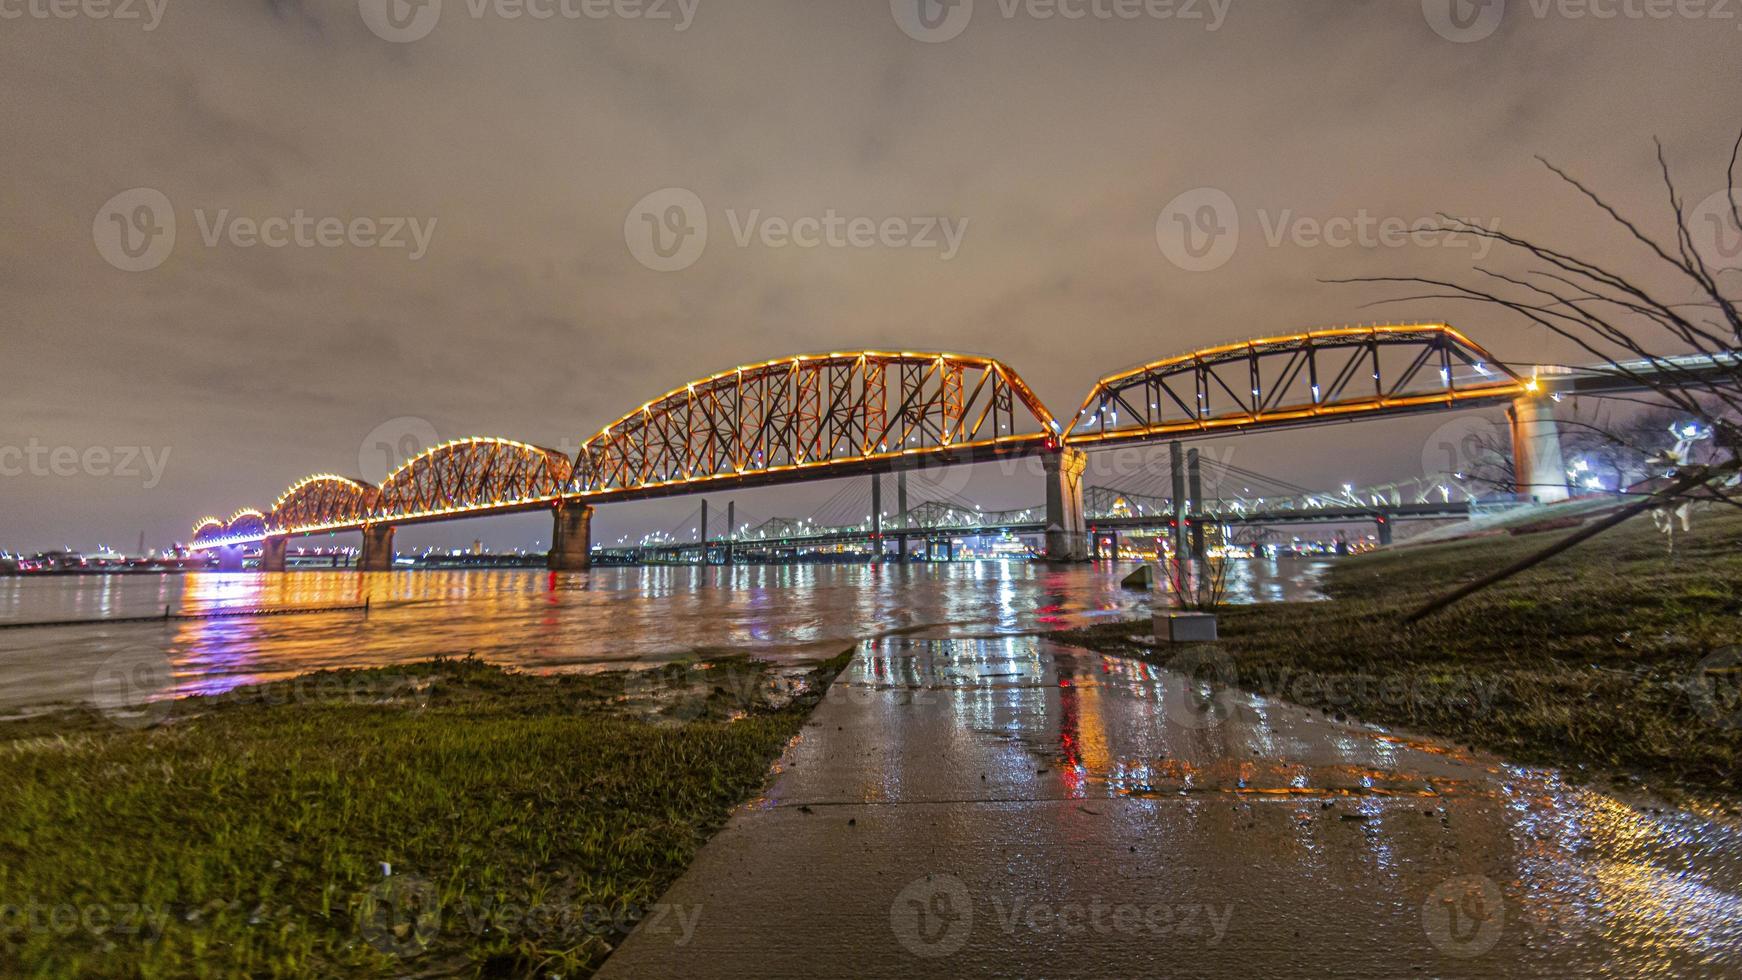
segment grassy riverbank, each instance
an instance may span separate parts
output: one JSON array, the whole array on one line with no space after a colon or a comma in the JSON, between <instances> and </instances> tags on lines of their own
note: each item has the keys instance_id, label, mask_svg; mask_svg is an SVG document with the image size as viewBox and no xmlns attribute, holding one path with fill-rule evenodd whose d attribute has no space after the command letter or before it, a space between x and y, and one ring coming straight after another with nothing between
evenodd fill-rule
<instances>
[{"instance_id":1,"label":"grassy riverbank","mask_svg":"<svg viewBox=\"0 0 1742 980\"><path fill-rule=\"evenodd\" d=\"M1688 788L1742 795L1742 685L1736 672L1742 657L1742 516L1727 508L1696 514L1692 533L1678 534L1674 558L1667 556L1665 538L1648 519L1635 520L1406 630L1397 625L1405 614L1428 599L1543 547L1567 532L1497 537L1387 551L1337 563L1326 581L1329 603L1278 604L1228 609L1222 616L1221 672L1231 670L1239 686L1373 722L1395 724L1497 751L1522 761L1564 766L1573 780L1611 771L1637 776L1661 791ZM1167 663L1178 653L1136 647L1128 637L1149 629L1114 623L1065 635L1067 642Z\"/></svg>"},{"instance_id":2,"label":"grassy riverbank","mask_svg":"<svg viewBox=\"0 0 1742 980\"><path fill-rule=\"evenodd\" d=\"M0 726L0 973L50 976L587 975L641 915L661 915L676 934L685 919L652 906L735 805L754 795L846 655L812 673L781 708L791 685L745 659L641 674L536 677L462 659L327 675L176 704L165 722L141 731L122 730L99 716L66 716Z\"/></svg>"}]
</instances>

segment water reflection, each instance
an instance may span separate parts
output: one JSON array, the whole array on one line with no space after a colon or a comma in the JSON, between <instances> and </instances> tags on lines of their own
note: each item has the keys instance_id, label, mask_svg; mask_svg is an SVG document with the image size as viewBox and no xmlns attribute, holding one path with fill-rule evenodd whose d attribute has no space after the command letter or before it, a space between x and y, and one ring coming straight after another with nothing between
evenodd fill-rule
<instances>
[{"instance_id":1,"label":"water reflection","mask_svg":"<svg viewBox=\"0 0 1742 980\"><path fill-rule=\"evenodd\" d=\"M348 571L168 576L0 577L0 620L19 622L109 618L251 609L286 610L369 604L367 612L0 631L0 709L87 698L92 673L116 653L161 650L173 663L178 693L209 693L311 670L388 664L440 655L467 655L533 669L584 669L733 651L792 662L832 656L855 641L901 631L1021 632L1145 614L1155 596L1119 586L1132 566L1062 567L986 562L903 566L777 566L609 568L578 575L526 570L462 570L366 575ZM1313 598L1320 563L1255 561L1241 571L1236 594L1246 599Z\"/></svg>"},{"instance_id":2,"label":"water reflection","mask_svg":"<svg viewBox=\"0 0 1742 980\"><path fill-rule=\"evenodd\" d=\"M775 800L823 799L858 805L977 803L989 808L927 823L942 829L997 818L1009 825L973 824L973 832L1022 843L1024 852L1057 856L1078 846L1079 813L1101 818L1087 863L1152 849L1114 877L1200 873L1247 916L1275 911L1275 927L1300 931L1335 899L1325 935L1385 940L1349 949L1348 975L1362 975L1361 958L1452 967L1455 975L1742 975L1742 829L1735 820L1568 785L1553 772L1514 766L1446 744L1333 721L1293 705L1235 692L1220 713L1193 712L1192 682L1179 674L1027 637L962 640L887 639L867 648L846 675L814 754L774 787ZM1463 948L1423 927L1448 887L1468 880L1504 896L1493 950ZM856 733L839 759L826 749L837 727ZM1017 801L1052 801L1063 806L1015 808ZM940 843L974 855L974 841ZM1045 865L1024 871L1049 881Z\"/></svg>"}]
</instances>

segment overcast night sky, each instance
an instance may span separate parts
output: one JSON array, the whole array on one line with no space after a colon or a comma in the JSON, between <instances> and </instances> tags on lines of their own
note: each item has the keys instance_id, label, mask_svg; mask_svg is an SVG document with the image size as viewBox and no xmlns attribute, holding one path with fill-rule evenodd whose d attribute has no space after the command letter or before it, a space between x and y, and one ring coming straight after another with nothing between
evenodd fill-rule
<instances>
[{"instance_id":1,"label":"overcast night sky","mask_svg":"<svg viewBox=\"0 0 1742 980\"><path fill-rule=\"evenodd\" d=\"M532 20L485 0L451 0L384 21L374 0L129 0L138 21L45 15L49 0L0 0L0 447L149 448L162 476L18 471L0 475L0 549L169 543L202 514L270 504L288 484L311 472L370 473L370 441L396 426L439 436L500 435L567 449L630 409L695 377L784 354L861 348L972 351L1003 359L1062 417L1071 414L1099 375L1196 346L1312 326L1375 320L1450 320L1506 361L1556 362L1574 354L1491 310L1421 302L1372 307L1395 291L1323 282L1344 276L1467 272L1475 250L1373 240L1336 247L1313 236L1314 223L1365 216L1414 222L1445 210L1628 264L1637 256L1533 158L1540 153L1578 173L1655 230L1667 227L1652 138L1661 137L1690 203L1719 190L1742 106L1742 7L1702 17L1600 19L1515 0L1491 34L1473 40L1419 0L1194 0L1129 19L1045 19L1024 2L985 0L929 32L887 0L687 0ZM1433 416L1235 442L1240 465L1312 486L1417 475ZM1199 187L1224 191L1238 213L1238 247L1213 269L1183 269L1158 242L1158 216ZM632 249L637 202L666 187L692 191L708 217L707 247L687 268L658 272ZM960 240L786 248L762 221L833 215L953 229ZM135 188L160 192L174 212L174 246L142 272L117 267L109 202ZM310 220L370 218L405 243L248 244L247 224L300 213ZM485 540L507 548L549 536L548 519L519 518L479 527L417 528L401 545ZM602 509L595 539L668 526L696 504L685 500ZM743 493L739 506L758 517L811 511L832 487ZM1037 503L1041 488L977 473L972 493L991 506Z\"/></svg>"}]
</instances>

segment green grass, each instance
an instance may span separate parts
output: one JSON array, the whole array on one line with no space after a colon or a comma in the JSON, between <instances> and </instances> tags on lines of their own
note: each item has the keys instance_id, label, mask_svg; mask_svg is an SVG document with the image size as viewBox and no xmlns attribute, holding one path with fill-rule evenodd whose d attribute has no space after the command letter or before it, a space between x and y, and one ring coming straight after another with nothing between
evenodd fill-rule
<instances>
[{"instance_id":1,"label":"green grass","mask_svg":"<svg viewBox=\"0 0 1742 980\"><path fill-rule=\"evenodd\" d=\"M1726 507L1696 514L1692 534L1678 534L1674 558L1649 518L1630 522L1405 630L1401 617L1428 599L1542 548L1570 532L1487 538L1380 552L1335 564L1325 585L1332 602L1231 607L1221 614L1222 645L1240 686L1377 723L1394 724L1498 751L1520 761L1564 766L1574 781L1599 772L1644 778L1658 788L1742 793L1742 710L1736 677L1722 651L1742 643L1742 514ZM1130 624L1112 624L1066 634L1066 641L1167 663L1173 654L1132 645Z\"/></svg>"},{"instance_id":2,"label":"green grass","mask_svg":"<svg viewBox=\"0 0 1742 980\"><path fill-rule=\"evenodd\" d=\"M635 675L541 677L508 672L471 660L447 660L385 670L323 675L331 683L260 689L177 704L168 723L143 731L122 731L93 716L64 716L0 727L0 974L34 976L216 976L589 975L736 806L754 794L845 657L813 673L808 695L776 709L759 696L769 686L762 665L742 660Z\"/></svg>"}]
</instances>

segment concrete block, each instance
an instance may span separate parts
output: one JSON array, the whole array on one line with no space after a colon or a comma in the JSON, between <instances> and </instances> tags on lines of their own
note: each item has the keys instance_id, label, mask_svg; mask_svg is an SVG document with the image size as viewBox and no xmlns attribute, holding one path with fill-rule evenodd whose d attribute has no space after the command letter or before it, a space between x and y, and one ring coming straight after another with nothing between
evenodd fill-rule
<instances>
[{"instance_id":1,"label":"concrete block","mask_svg":"<svg viewBox=\"0 0 1742 980\"><path fill-rule=\"evenodd\" d=\"M1154 591L1156 578L1153 566L1145 564L1134 571L1122 580L1122 588L1146 591Z\"/></svg>"},{"instance_id":2,"label":"concrete block","mask_svg":"<svg viewBox=\"0 0 1742 980\"><path fill-rule=\"evenodd\" d=\"M1153 617L1154 635L1158 643L1190 643L1213 642L1218 641L1217 620L1214 614L1186 611L1168 611L1155 613Z\"/></svg>"}]
</instances>

